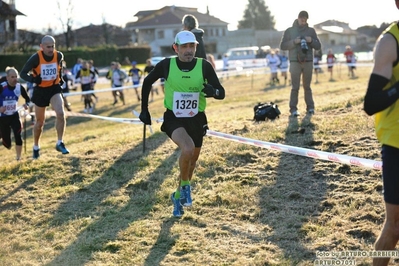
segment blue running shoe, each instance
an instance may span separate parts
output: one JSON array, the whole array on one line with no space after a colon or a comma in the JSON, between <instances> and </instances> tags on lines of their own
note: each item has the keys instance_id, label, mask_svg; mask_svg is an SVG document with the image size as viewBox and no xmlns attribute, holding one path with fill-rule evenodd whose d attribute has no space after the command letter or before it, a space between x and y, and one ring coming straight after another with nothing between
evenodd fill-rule
<instances>
[{"instance_id":1,"label":"blue running shoe","mask_svg":"<svg viewBox=\"0 0 399 266\"><path fill-rule=\"evenodd\" d=\"M62 153L63 154L69 154L69 150L67 149L66 148L63 142L59 143L61 144L56 144L56 150Z\"/></svg>"},{"instance_id":2,"label":"blue running shoe","mask_svg":"<svg viewBox=\"0 0 399 266\"><path fill-rule=\"evenodd\" d=\"M191 191L191 187L190 185L186 185L181 188L181 204L186 207L191 207L192 205Z\"/></svg>"},{"instance_id":3,"label":"blue running shoe","mask_svg":"<svg viewBox=\"0 0 399 266\"><path fill-rule=\"evenodd\" d=\"M171 195L171 199L173 203L174 208L173 209L173 216L177 217L181 217L184 213L183 207L180 203L180 197L179 199L175 199L175 193L174 191Z\"/></svg>"},{"instance_id":4,"label":"blue running shoe","mask_svg":"<svg viewBox=\"0 0 399 266\"><path fill-rule=\"evenodd\" d=\"M40 149L36 149L38 150L33 149L33 159L38 159L40 156Z\"/></svg>"}]
</instances>

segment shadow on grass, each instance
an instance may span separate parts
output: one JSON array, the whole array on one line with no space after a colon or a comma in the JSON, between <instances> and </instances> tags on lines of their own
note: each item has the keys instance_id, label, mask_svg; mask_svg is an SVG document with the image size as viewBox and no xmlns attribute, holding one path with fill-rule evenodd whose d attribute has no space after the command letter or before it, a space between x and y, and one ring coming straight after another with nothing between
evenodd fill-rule
<instances>
[{"instance_id":1,"label":"shadow on grass","mask_svg":"<svg viewBox=\"0 0 399 266\"><path fill-rule=\"evenodd\" d=\"M327 186L323 178L316 179L313 173L314 167L314 159L286 153L282 153L280 157L279 164L276 169L276 182L273 186L267 187L263 187L260 192L260 205L262 208L261 222L272 227L272 234L267 237L267 240L273 243L285 252L283 257L296 265L301 262L315 259L315 253L303 245L306 241L306 232L303 232L302 227L311 217L315 215L323 197L326 192ZM314 126L311 120L311 116L306 116L299 122L298 118L290 117L288 126L285 132L285 144L291 146L302 147L306 146L313 141L313 132Z\"/></svg>"},{"instance_id":2,"label":"shadow on grass","mask_svg":"<svg viewBox=\"0 0 399 266\"><path fill-rule=\"evenodd\" d=\"M146 158L142 156L142 144L124 154L100 177L87 186L82 188L61 203L53 217L50 230L85 217L90 220L90 224L83 228L77 236L75 241L65 247L60 247L61 253L45 265L83 265L91 260L96 251L100 251L112 253L116 253L121 249L117 243L119 233L129 227L132 222L139 221L148 215L153 210L157 191L160 185L173 168L178 154L178 150L174 151L158 168L148 175L148 178L128 185L129 182L133 180L140 167L145 167ZM119 208L117 204L107 202L107 198L111 196L123 187L128 194L130 199ZM149 143L157 137L157 145L147 145L146 153L151 152L168 139L165 133L153 134L149 139ZM174 222L165 221L161 231L169 231ZM174 240L168 241L173 247ZM151 261L159 259L151 258ZM74 261L70 262L72 257Z\"/></svg>"},{"instance_id":3,"label":"shadow on grass","mask_svg":"<svg viewBox=\"0 0 399 266\"><path fill-rule=\"evenodd\" d=\"M30 164L30 162L22 162L19 164L15 164L14 167L7 168L3 168L0 172L0 184L2 181L11 177L32 176L16 187L10 191L6 194L0 197L0 213L6 210L12 210L17 209L23 205L22 199L11 200L11 202L5 203L8 199L12 197L21 191L25 190L28 191L33 190L32 185L40 179L45 178L45 174L42 173L40 169L33 167L25 167Z\"/></svg>"},{"instance_id":4,"label":"shadow on grass","mask_svg":"<svg viewBox=\"0 0 399 266\"><path fill-rule=\"evenodd\" d=\"M125 114L124 118L137 118L132 112L132 110L140 111L140 103L133 104L127 104L123 106L123 108L116 107L111 104L109 105L94 109L93 115L104 116L104 113L107 113L113 110L107 117L120 117L120 115ZM84 117L72 116L67 116L66 121L66 126L76 126L80 124L84 123L92 119L99 119L97 118ZM46 134L48 130L55 128L56 117L52 116L46 118L42 134ZM33 137L33 123L30 119L26 119L26 124L24 118L21 118L23 126L26 130L26 137ZM77 107L75 112L73 109L72 112L76 113L80 113L85 114ZM24 137L25 132L22 132L22 137ZM53 110L49 106L48 111ZM68 137L68 132L65 136Z\"/></svg>"},{"instance_id":5,"label":"shadow on grass","mask_svg":"<svg viewBox=\"0 0 399 266\"><path fill-rule=\"evenodd\" d=\"M174 245L178 236L171 233L171 229L178 220L173 217L163 221L157 240L152 247L143 265L148 266L160 265L160 264L168 253Z\"/></svg>"},{"instance_id":6,"label":"shadow on grass","mask_svg":"<svg viewBox=\"0 0 399 266\"><path fill-rule=\"evenodd\" d=\"M24 147L24 154L31 156L33 144L33 131L34 123L30 119L26 119L20 118L24 128L21 134L24 141L23 145ZM74 116L70 116L66 118L66 125L67 133L65 134L66 144L68 146L68 139L72 141L72 137L71 133L68 133L68 127L73 126L77 126L85 123L93 119L99 119L97 118L84 117ZM123 114L127 114L123 117L128 119L133 118L137 118L132 112L132 110L140 110L140 104L135 104L133 105L127 105L122 109L115 110L110 114L106 117L111 117ZM50 132L53 128L55 131L56 117L52 116L46 118L42 133L42 135L53 134L54 136L54 145L56 141L56 133ZM97 110L94 115L104 116L104 113L108 113L110 109L117 109L111 105L112 106L104 106ZM49 107L48 110L52 110ZM118 121L113 123L119 123Z\"/></svg>"},{"instance_id":7,"label":"shadow on grass","mask_svg":"<svg viewBox=\"0 0 399 266\"><path fill-rule=\"evenodd\" d=\"M268 84L267 83L266 87L263 88L264 93L265 92L275 89L279 90L280 89L284 89L290 85L279 84L275 85L277 84L272 85Z\"/></svg>"},{"instance_id":8,"label":"shadow on grass","mask_svg":"<svg viewBox=\"0 0 399 266\"><path fill-rule=\"evenodd\" d=\"M18 193L19 191L24 190L28 190L27 188L29 187L36 182L38 178L35 176L25 181L17 187L12 190L5 195L1 197L0 198L0 213L6 210L13 210L18 208L22 206L23 205L21 201L6 203L5 205L4 202L9 198Z\"/></svg>"}]
</instances>

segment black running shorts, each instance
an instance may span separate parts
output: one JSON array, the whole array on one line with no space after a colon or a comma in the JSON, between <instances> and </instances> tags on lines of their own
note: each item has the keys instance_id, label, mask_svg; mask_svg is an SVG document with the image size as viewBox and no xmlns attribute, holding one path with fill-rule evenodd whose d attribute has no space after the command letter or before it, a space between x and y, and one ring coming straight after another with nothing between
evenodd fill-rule
<instances>
[{"instance_id":1,"label":"black running shorts","mask_svg":"<svg viewBox=\"0 0 399 266\"><path fill-rule=\"evenodd\" d=\"M203 142L203 138L206 134L208 128L206 116L204 112L199 112L196 116L192 117L182 118L178 118L174 115L173 111L167 109L164 114L163 119L164 119L163 123L161 127L161 131L165 132L170 138L174 130L178 128L182 127L186 130L188 134L192 139L196 148L201 147Z\"/></svg>"},{"instance_id":2,"label":"black running shorts","mask_svg":"<svg viewBox=\"0 0 399 266\"><path fill-rule=\"evenodd\" d=\"M383 164L382 166L383 186L383 190L384 198L385 202L392 204L399 205L399 195L398 191L399 187L399 149L388 145L383 145L381 153L382 153L382 160Z\"/></svg>"},{"instance_id":3,"label":"black running shorts","mask_svg":"<svg viewBox=\"0 0 399 266\"><path fill-rule=\"evenodd\" d=\"M81 87L82 91L88 91L92 90L92 87L90 83L86 84L81 84Z\"/></svg>"},{"instance_id":4,"label":"black running shorts","mask_svg":"<svg viewBox=\"0 0 399 266\"><path fill-rule=\"evenodd\" d=\"M36 104L37 106L41 107L45 107L50 105L50 100L55 94L63 92L62 91L62 89L60 85L54 85L54 86L43 88L39 87L35 87L33 93L32 98L32 102Z\"/></svg>"}]
</instances>

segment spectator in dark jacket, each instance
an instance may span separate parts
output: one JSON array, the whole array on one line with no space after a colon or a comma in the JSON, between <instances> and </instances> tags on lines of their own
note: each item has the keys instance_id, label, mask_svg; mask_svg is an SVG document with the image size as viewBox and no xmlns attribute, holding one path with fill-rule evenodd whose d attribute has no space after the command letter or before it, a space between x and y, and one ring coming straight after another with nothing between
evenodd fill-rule
<instances>
[{"instance_id":1,"label":"spectator in dark jacket","mask_svg":"<svg viewBox=\"0 0 399 266\"><path fill-rule=\"evenodd\" d=\"M292 86L289 105L291 116L299 116L299 112L297 108L299 88L302 74L302 79L305 95L306 110L308 114L314 114L314 104L311 87L310 86L312 78L313 68L313 49L318 50L322 47L314 28L308 26L307 20L309 16L306 11L301 11L291 27L285 30L280 45L280 50L289 50L290 70Z\"/></svg>"},{"instance_id":2,"label":"spectator in dark jacket","mask_svg":"<svg viewBox=\"0 0 399 266\"><path fill-rule=\"evenodd\" d=\"M205 59L207 59L203 40L204 30L200 28L197 19L194 15L188 14L183 17L182 21L183 25L183 29L186 30L191 31L195 36L198 43L197 48L195 55L195 57L199 57Z\"/></svg>"}]
</instances>

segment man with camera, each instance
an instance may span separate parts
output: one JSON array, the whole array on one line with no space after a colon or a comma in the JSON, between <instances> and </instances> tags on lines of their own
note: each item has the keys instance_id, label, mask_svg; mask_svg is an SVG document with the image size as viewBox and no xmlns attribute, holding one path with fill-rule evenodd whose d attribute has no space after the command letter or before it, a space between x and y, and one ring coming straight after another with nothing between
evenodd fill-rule
<instances>
[{"instance_id":1,"label":"man with camera","mask_svg":"<svg viewBox=\"0 0 399 266\"><path fill-rule=\"evenodd\" d=\"M290 70L292 87L291 89L289 106L291 115L295 117L299 116L300 114L297 107L299 90L301 79L301 75L303 75L302 79L304 90L304 95L307 114L314 114L315 105L313 100L312 91L310 86L312 78L313 68L313 49L318 50L322 47L314 28L308 26L307 20L309 16L306 11L301 11L291 27L285 30L280 45L280 50L289 50Z\"/></svg>"}]
</instances>

